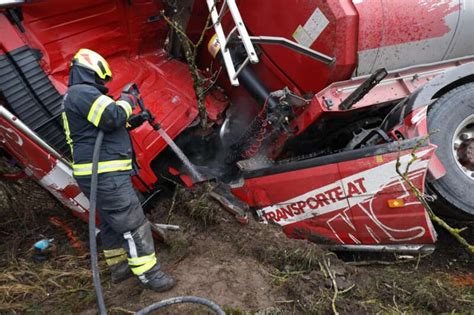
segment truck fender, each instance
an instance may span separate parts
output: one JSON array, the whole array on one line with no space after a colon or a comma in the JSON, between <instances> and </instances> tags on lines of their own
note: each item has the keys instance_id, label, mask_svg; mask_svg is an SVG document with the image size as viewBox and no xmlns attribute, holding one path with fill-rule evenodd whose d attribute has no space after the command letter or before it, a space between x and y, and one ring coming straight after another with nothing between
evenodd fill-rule
<instances>
[{"instance_id":1,"label":"truck fender","mask_svg":"<svg viewBox=\"0 0 474 315\"><path fill-rule=\"evenodd\" d=\"M438 75L432 80L417 90L411 95L408 97L406 110L405 113L405 118L412 112L420 107L427 106L433 103L432 100L438 98L449 91L459 86L470 82L474 82L474 62L470 62L442 73Z\"/></svg>"},{"instance_id":2,"label":"truck fender","mask_svg":"<svg viewBox=\"0 0 474 315\"><path fill-rule=\"evenodd\" d=\"M474 62L470 62L439 74L429 82L402 101L395 107L384 122L382 128L386 130L399 129L395 126L403 126L404 134L408 137L423 136L428 134L427 119L427 110L422 110L423 107L428 107L435 103L435 100L451 90L457 87L470 82L474 82ZM435 153L432 157L428 171L429 178L432 180L442 177L446 172L445 168Z\"/></svg>"}]
</instances>

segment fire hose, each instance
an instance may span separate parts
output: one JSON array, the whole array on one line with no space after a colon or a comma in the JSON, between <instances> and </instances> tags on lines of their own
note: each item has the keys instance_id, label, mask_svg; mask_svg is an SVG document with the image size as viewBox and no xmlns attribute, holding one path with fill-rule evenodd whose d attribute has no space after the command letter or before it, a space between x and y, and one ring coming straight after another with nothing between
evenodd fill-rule
<instances>
[{"instance_id":1,"label":"fire hose","mask_svg":"<svg viewBox=\"0 0 474 315\"><path fill-rule=\"evenodd\" d=\"M99 311L101 315L107 314L100 278L100 275L98 265L98 259L95 222L96 216L97 193L98 181L98 166L100 154L100 150L104 134L103 130L99 130L95 143L93 154L92 166L91 187L90 195L89 232L90 251L91 261L91 267ZM182 303L192 303L204 305L219 315L225 315L225 312L215 303L207 299L195 296L180 296L157 302L147 306L136 313L141 315L148 314L153 311L172 305ZM141 101L141 109L144 110L143 102ZM134 87L138 93L138 88Z\"/></svg>"}]
</instances>

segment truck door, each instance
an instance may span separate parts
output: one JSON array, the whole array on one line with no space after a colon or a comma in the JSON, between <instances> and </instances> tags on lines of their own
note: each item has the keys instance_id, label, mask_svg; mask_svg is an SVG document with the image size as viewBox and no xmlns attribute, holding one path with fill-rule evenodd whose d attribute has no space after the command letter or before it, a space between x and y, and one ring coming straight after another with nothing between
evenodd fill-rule
<instances>
[{"instance_id":1,"label":"truck door","mask_svg":"<svg viewBox=\"0 0 474 315\"><path fill-rule=\"evenodd\" d=\"M435 238L431 223L423 207L408 188L396 171L397 158L399 153L402 171L412 157L411 153L418 145L416 140L401 142L401 147L396 143L385 144L316 158L278 162L273 166L255 170L243 170L243 181L232 186L234 194L255 209L258 216L263 222L281 225L288 236L295 238L304 238L315 242L333 245L392 244L411 242L421 244L433 243ZM409 176L413 183L422 191L427 167L435 146L430 145L415 149L417 159L410 167Z\"/></svg>"},{"instance_id":2,"label":"truck door","mask_svg":"<svg viewBox=\"0 0 474 315\"><path fill-rule=\"evenodd\" d=\"M285 233L293 238L306 238L314 241L327 243L342 242L331 229L337 226L343 218L337 218L332 226L327 224L326 220L333 217L334 213L338 213L349 210L349 204L344 192L337 161L332 156L319 158L290 161L262 169L251 171L244 171L244 181L242 186L235 185L232 190L235 195L257 210L257 214L262 221L283 226ZM350 227L343 241L350 242ZM341 226L345 228L348 226L343 224ZM350 216L350 212L346 213Z\"/></svg>"}]
</instances>

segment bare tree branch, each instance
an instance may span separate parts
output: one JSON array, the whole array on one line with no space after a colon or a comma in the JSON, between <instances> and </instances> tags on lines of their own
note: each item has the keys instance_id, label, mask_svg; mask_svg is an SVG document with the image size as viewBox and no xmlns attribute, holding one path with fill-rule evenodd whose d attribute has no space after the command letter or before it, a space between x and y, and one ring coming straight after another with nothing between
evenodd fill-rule
<instances>
[{"instance_id":1,"label":"bare tree branch","mask_svg":"<svg viewBox=\"0 0 474 315\"><path fill-rule=\"evenodd\" d=\"M456 240L464 246L470 253L474 253L474 245L469 244L469 242L459 234L467 228L453 228L442 219L436 215L429 204L424 196L417 187L413 184L408 175L410 168L414 162L418 160L416 152L428 139L430 135L428 135L421 139L420 139L412 150L411 155L411 160L407 164L403 173L400 169L401 165L400 157L401 159L401 148L400 143L396 164L396 172L404 181L410 188L417 198L422 204L428 213L430 218L456 238Z\"/></svg>"}]
</instances>

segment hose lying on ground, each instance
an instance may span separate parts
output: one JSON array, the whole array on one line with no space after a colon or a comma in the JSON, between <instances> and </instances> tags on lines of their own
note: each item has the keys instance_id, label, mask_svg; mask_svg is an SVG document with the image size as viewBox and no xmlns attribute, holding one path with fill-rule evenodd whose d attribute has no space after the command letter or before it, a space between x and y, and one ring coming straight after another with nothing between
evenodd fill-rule
<instances>
[{"instance_id":1,"label":"hose lying on ground","mask_svg":"<svg viewBox=\"0 0 474 315\"><path fill-rule=\"evenodd\" d=\"M211 301L206 299L194 296L179 296L181 297L176 297L164 300L147 306L135 314L140 315L144 315L161 308L180 303L193 303L200 304L206 306L215 312L219 315L226 315L223 311L218 305Z\"/></svg>"},{"instance_id":2,"label":"hose lying on ground","mask_svg":"<svg viewBox=\"0 0 474 315\"><path fill-rule=\"evenodd\" d=\"M103 130L99 130L95 143L93 154L91 182L89 222L89 236L91 260L91 266L99 311L101 315L107 314L106 306L105 305L98 266L96 234L96 208L98 179L98 166L100 154L100 150L104 134ZM153 311L172 305L182 303L194 303L203 305L214 311L217 315L225 315L225 312L215 303L206 299L194 296L180 296L154 303L138 311L136 314L143 315L148 314Z\"/></svg>"}]
</instances>

